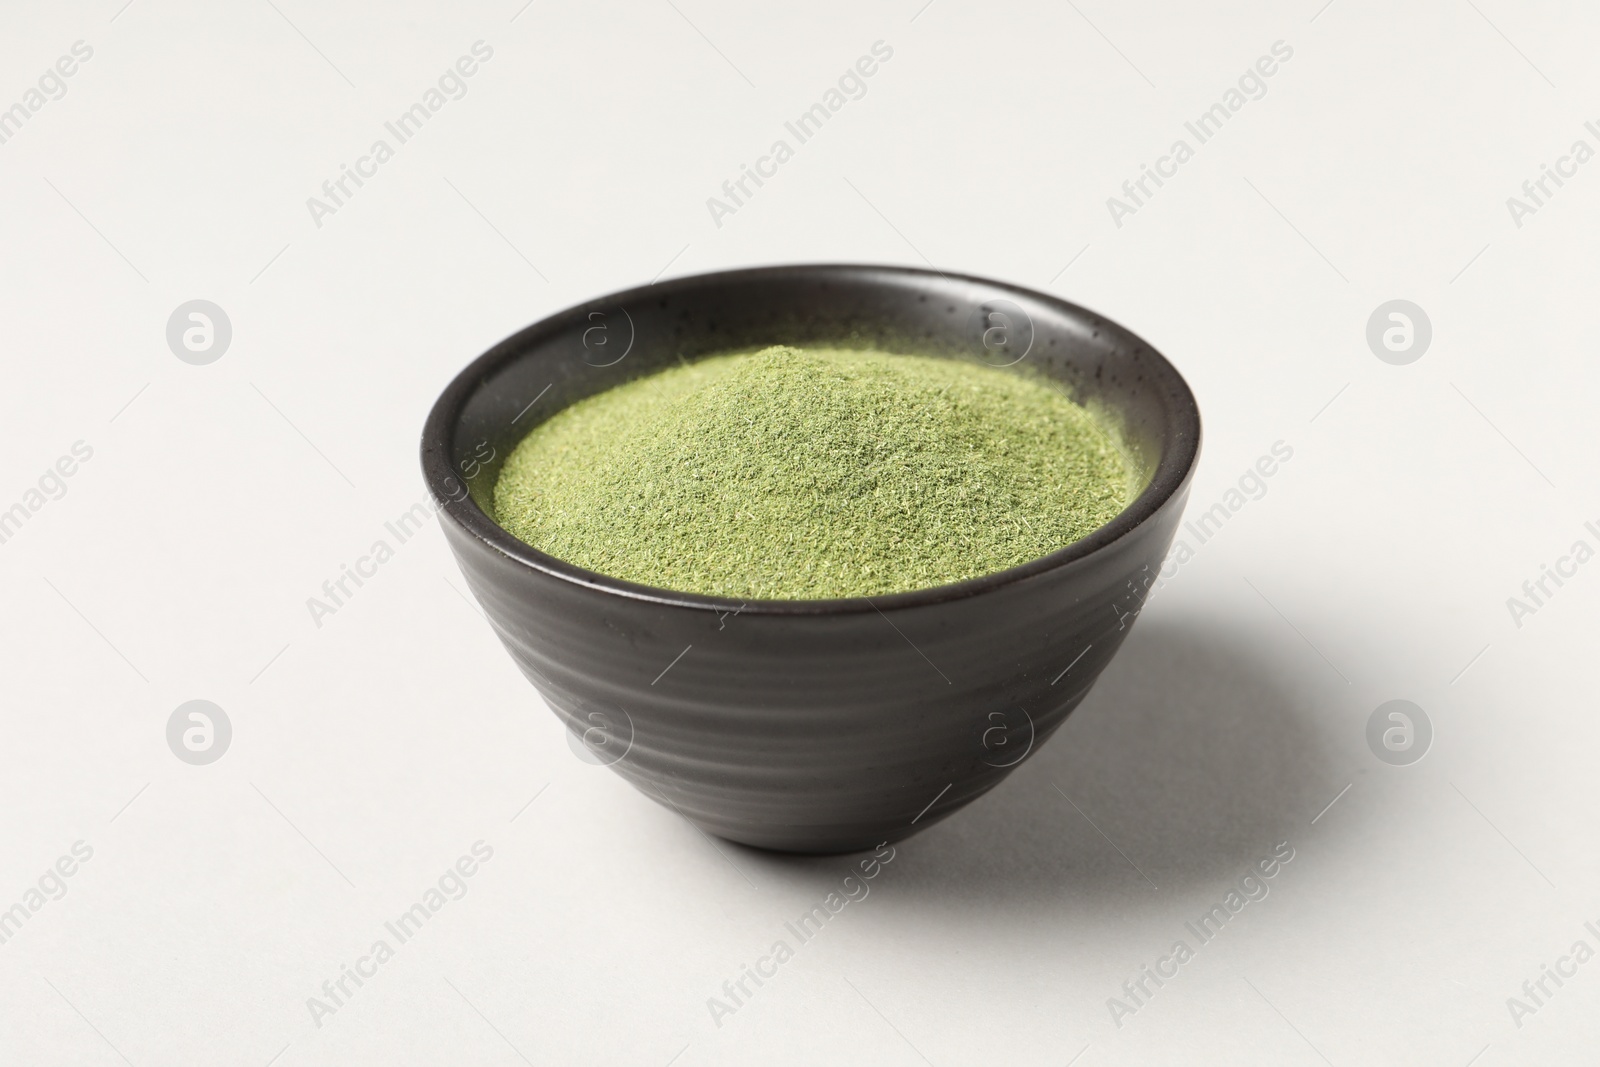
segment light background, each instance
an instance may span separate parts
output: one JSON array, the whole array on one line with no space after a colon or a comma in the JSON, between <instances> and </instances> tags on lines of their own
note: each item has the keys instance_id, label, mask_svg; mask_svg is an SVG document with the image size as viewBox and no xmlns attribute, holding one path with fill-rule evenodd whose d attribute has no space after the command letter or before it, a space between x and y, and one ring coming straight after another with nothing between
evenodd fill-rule
<instances>
[{"instance_id":1,"label":"light background","mask_svg":"<svg viewBox=\"0 0 1600 1067\"><path fill-rule=\"evenodd\" d=\"M1600 13L1555 0L1295 3L812 3L780 9L707 0L355 5L282 0L7 5L0 34L0 107L10 107L79 39L94 55L0 150L1 509L16 503L80 439L94 455L1 548L0 909L17 902L80 839L94 854L0 949L0 1062L11 1064L1009 1063L1554 1064L1592 1057L1600 962L1588 962L1518 1027L1506 1003L1600 919L1593 647L1600 564L1588 564L1519 628L1505 603L1597 521L1593 299L1600 163L1589 163L1519 228L1505 202L1600 119ZM871 887L719 1028L706 1003L848 873L846 858L793 860L712 842L606 770L581 761L477 611L432 524L318 628L305 603L423 495L415 448L427 405L462 364L516 328L577 301L656 278L747 264L825 260L932 264L1045 289L1113 316L1167 353L1199 394L1207 435L1190 514L1210 505L1279 440L1294 457L1153 599L1121 655L1058 736L985 799L901 846ZM717 227L704 203L880 39L894 57L747 205ZM478 839L495 851L456 899L319 1028L306 1004ZM315 225L305 203L479 39L494 58L336 214ZM1282 840L1295 859L1135 1015L1114 1023L1106 1001ZM1105 203L1280 39L1294 55L1147 205L1115 226ZM1366 746L1368 715L1397 697L1423 707L1436 736L1420 763L1390 767ZM190 767L166 747L167 717L196 697L224 707L235 735L220 762ZM1368 315L1393 297L1424 307L1435 335L1417 363L1381 363L1364 340ZM212 365L180 363L164 340L168 315L195 297L226 309L234 340Z\"/></svg>"}]
</instances>

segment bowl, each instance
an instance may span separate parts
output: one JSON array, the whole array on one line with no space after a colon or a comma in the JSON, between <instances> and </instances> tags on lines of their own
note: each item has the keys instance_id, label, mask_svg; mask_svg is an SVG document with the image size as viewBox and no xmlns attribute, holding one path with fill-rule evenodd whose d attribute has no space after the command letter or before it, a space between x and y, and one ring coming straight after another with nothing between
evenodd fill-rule
<instances>
[{"instance_id":1,"label":"bowl","mask_svg":"<svg viewBox=\"0 0 1600 1067\"><path fill-rule=\"evenodd\" d=\"M839 853L871 848L925 829L992 789L1055 732L1115 654L1143 606L1180 521L1199 447L1200 423L1195 397L1172 365L1139 337L1103 317L1054 297L995 281L912 268L862 265L798 265L688 276L586 302L525 328L476 359L447 386L426 419L421 464L445 534L468 585L517 665L571 732L577 749L710 834L760 848L802 853ZM1043 375L1072 397L1111 412L1140 468L1145 488L1123 512L1087 537L1022 566L951 585L871 598L749 602L648 587L572 566L512 537L492 519L493 486L506 456L531 428L572 402L683 360L775 343L857 346L975 361Z\"/></svg>"}]
</instances>

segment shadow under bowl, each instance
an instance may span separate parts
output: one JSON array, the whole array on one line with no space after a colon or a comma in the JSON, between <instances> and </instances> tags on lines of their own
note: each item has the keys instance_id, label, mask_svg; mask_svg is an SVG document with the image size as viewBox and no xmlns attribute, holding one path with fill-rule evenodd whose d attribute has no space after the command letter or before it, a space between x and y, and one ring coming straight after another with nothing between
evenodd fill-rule
<instances>
[{"instance_id":1,"label":"shadow under bowl","mask_svg":"<svg viewBox=\"0 0 1600 1067\"><path fill-rule=\"evenodd\" d=\"M917 269L859 265L799 265L690 276L593 300L536 323L490 349L452 380L429 413L422 439L422 466L446 536L468 584L517 664L591 756L710 833L748 845L803 854L868 849L927 828L992 788L1051 735L1078 704L1126 637L1175 535L1198 454L1201 424L1194 396L1172 365L1133 333L1074 304L1007 284ZM657 589L593 573L550 556L506 533L493 519L493 487L506 457L531 428L577 400L684 360L775 343L880 349L981 362L1048 376L1076 399L1111 412L1142 471L1144 489L1117 517L1085 538L1025 565L956 584L872 598L749 602Z\"/></svg>"}]
</instances>

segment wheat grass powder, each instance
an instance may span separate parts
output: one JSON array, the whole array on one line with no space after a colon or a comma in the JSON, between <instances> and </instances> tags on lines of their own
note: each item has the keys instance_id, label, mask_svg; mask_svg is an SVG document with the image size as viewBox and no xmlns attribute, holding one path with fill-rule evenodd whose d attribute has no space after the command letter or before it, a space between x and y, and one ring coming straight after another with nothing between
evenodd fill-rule
<instances>
[{"instance_id":1,"label":"wheat grass powder","mask_svg":"<svg viewBox=\"0 0 1600 1067\"><path fill-rule=\"evenodd\" d=\"M511 534L554 557L602 574L664 589L742 599L809 599L879 595L937 586L993 573L1036 559L1082 538L1117 515L1139 491L1139 471L1109 419L1073 401L1046 379L965 362L874 351L777 347L686 363L613 388L566 407L529 433L509 455L493 491L496 520Z\"/></svg>"}]
</instances>

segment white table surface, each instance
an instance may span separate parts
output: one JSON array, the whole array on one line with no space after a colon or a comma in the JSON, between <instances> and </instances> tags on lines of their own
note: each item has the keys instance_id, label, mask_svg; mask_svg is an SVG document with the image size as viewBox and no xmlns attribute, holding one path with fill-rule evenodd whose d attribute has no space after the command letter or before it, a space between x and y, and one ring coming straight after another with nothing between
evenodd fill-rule
<instances>
[{"instance_id":1,"label":"white table surface","mask_svg":"<svg viewBox=\"0 0 1600 1067\"><path fill-rule=\"evenodd\" d=\"M0 752L0 910L22 905L0 950L0 1061L9 1064L1067 1064L1544 1064L1593 1062L1600 962L1561 962L1579 939L1600 950L1594 661L1600 563L1586 563L1518 619L1506 602L1600 525L1594 414L1600 390L1593 305L1600 163L1587 162L1520 219L1506 205L1600 120L1600 13L1550 0L1160 4L809 3L780 10L710 1L320 5L298 0L100 0L7 9L0 19L0 109L19 102L78 40L93 51L0 147L0 312L4 326L0 506L28 513L0 547L3 743ZM1122 653L1059 735L987 798L900 847L878 878L729 1017L707 1004L847 874L846 858L795 860L712 842L606 770L580 760L479 614L433 524L318 626L306 603L423 495L415 446L427 406L462 364L513 330L579 300L661 277L749 264L823 260L933 264L1046 289L1109 314L1162 348L1199 394L1208 434L1190 511L1206 509L1280 440L1294 455L1155 596ZM893 58L736 213L715 223L705 203L880 40ZM480 40L494 55L334 213L314 220L306 204ZM1423 708L1434 734L1424 759L1390 766L1368 749L1367 718L1395 698ZM1420 360L1391 366L1368 349L1367 318L1391 298L1424 308L1433 340ZM205 366L178 360L164 336L173 309L199 298L225 310L232 344ZM216 703L233 727L223 758L192 766L167 747L168 717L194 698ZM480 840L493 854L413 939L400 945L384 930ZM1205 145L1184 129L1280 40L1293 54ZM1294 856L1208 944L1185 930L1282 841ZM1182 137L1195 154L1118 227L1106 200ZM307 1005L382 938L395 952L329 1014ZM1139 1004L1122 989L1182 938L1194 955ZM77 443L92 455L58 483L44 474ZM1522 991L1558 962L1570 977Z\"/></svg>"}]
</instances>

